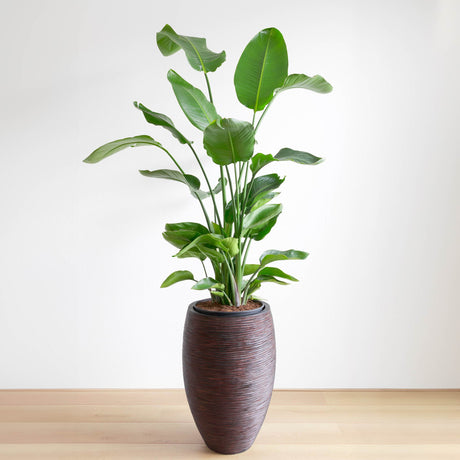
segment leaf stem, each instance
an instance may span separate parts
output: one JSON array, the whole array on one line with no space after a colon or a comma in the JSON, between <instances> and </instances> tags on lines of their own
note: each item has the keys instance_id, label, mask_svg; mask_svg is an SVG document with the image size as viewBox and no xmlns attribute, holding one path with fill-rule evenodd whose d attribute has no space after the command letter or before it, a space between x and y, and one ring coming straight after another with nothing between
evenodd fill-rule
<instances>
[{"instance_id":1,"label":"leaf stem","mask_svg":"<svg viewBox=\"0 0 460 460\"><path fill-rule=\"evenodd\" d=\"M204 74L207 86L209 97L210 102L213 103L213 99L211 90L210 83L208 78L207 73L208 72L204 71Z\"/></svg>"},{"instance_id":2,"label":"leaf stem","mask_svg":"<svg viewBox=\"0 0 460 460\"><path fill-rule=\"evenodd\" d=\"M262 114L258 121L256 127L255 125L254 133L256 133L260 124L264 117L268 109L271 105L273 101L274 100L276 95L275 95L267 105L262 113ZM253 120L253 125L254 123L254 118ZM254 116L255 118L255 114L254 112Z\"/></svg>"}]
</instances>

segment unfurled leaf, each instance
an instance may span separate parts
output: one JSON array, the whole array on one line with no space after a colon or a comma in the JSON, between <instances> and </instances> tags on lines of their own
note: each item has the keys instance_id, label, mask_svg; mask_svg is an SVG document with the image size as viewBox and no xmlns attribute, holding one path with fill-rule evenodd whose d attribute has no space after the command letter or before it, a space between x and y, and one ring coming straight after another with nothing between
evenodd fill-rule
<instances>
[{"instance_id":1,"label":"unfurled leaf","mask_svg":"<svg viewBox=\"0 0 460 460\"><path fill-rule=\"evenodd\" d=\"M147 122L155 125L164 127L166 129L171 132L173 136L179 140L183 145L191 142L186 139L184 135L177 130L174 124L170 118L165 115L160 113L154 112L149 109L142 104L137 102L133 102L134 106L138 109L143 112L144 117Z\"/></svg>"},{"instance_id":2,"label":"unfurled leaf","mask_svg":"<svg viewBox=\"0 0 460 460\"><path fill-rule=\"evenodd\" d=\"M156 37L158 47L164 56L169 56L175 53L181 49L184 51L188 61L195 70L207 72L214 72L225 60L226 56L225 51L218 53L214 53L207 48L206 39L202 38L179 35L168 25L165 25L161 31L157 33Z\"/></svg>"},{"instance_id":3,"label":"unfurled leaf","mask_svg":"<svg viewBox=\"0 0 460 460\"><path fill-rule=\"evenodd\" d=\"M285 90L290 89L298 88L311 90L318 93L327 93L331 92L333 88L324 78L319 75L316 75L312 77L302 74L290 74L285 80L282 86L275 91L278 93Z\"/></svg>"},{"instance_id":4,"label":"unfurled leaf","mask_svg":"<svg viewBox=\"0 0 460 460\"><path fill-rule=\"evenodd\" d=\"M199 89L191 85L174 71L173 70L169 70L167 77L172 86L178 102L184 113L193 126L194 126L202 131L210 124L219 118L219 117L214 106Z\"/></svg>"},{"instance_id":5,"label":"unfurled leaf","mask_svg":"<svg viewBox=\"0 0 460 460\"><path fill-rule=\"evenodd\" d=\"M263 253L262 254L259 259L261 265L264 266L275 261L282 260L292 260L299 259L297 260L305 259L308 255L308 253L302 251L290 249L285 251L273 250L268 250Z\"/></svg>"},{"instance_id":6,"label":"unfurled leaf","mask_svg":"<svg viewBox=\"0 0 460 460\"><path fill-rule=\"evenodd\" d=\"M244 50L237 65L234 77L234 82L237 95L240 102L247 107L256 111L262 110L273 97L274 90L282 86L287 76L288 70L288 58L286 46L283 36L276 28L269 28L261 31L251 40Z\"/></svg>"},{"instance_id":7,"label":"unfurled leaf","mask_svg":"<svg viewBox=\"0 0 460 460\"><path fill-rule=\"evenodd\" d=\"M246 275L250 275L256 272L260 267L260 265L258 264L246 264L244 267L243 275L246 276Z\"/></svg>"},{"instance_id":8,"label":"unfurled leaf","mask_svg":"<svg viewBox=\"0 0 460 460\"><path fill-rule=\"evenodd\" d=\"M321 163L323 159L306 152L295 150L288 148L283 148L275 155L274 159L280 161L291 161L295 162L299 164L308 165L315 165Z\"/></svg>"},{"instance_id":9,"label":"unfurled leaf","mask_svg":"<svg viewBox=\"0 0 460 460\"><path fill-rule=\"evenodd\" d=\"M238 253L238 246L236 241L236 249L234 238L225 238L219 234L206 233L208 234L201 235L195 239L189 244L183 248L175 255L180 258L185 257L190 257L189 253L192 250L198 250L203 254L212 259L221 262L225 260L223 255L216 250L219 249L228 254L232 254L232 257Z\"/></svg>"},{"instance_id":10,"label":"unfurled leaf","mask_svg":"<svg viewBox=\"0 0 460 460\"><path fill-rule=\"evenodd\" d=\"M133 147L151 145L162 148L161 144L149 136L145 135L138 135L140 136L130 137L113 141L103 145L94 151L83 161L87 163L96 163L116 153L129 147Z\"/></svg>"},{"instance_id":11,"label":"unfurled leaf","mask_svg":"<svg viewBox=\"0 0 460 460\"><path fill-rule=\"evenodd\" d=\"M209 277L199 280L194 286L193 284L192 289L198 290L215 289L223 289L225 288L224 284L219 283L214 279L210 277Z\"/></svg>"},{"instance_id":12,"label":"unfurled leaf","mask_svg":"<svg viewBox=\"0 0 460 460\"><path fill-rule=\"evenodd\" d=\"M279 278L282 278L287 279L291 281L297 281L299 280L292 276L285 273L285 272L278 268L274 267L265 267L260 271L258 276L275 276Z\"/></svg>"},{"instance_id":13,"label":"unfurled leaf","mask_svg":"<svg viewBox=\"0 0 460 460\"><path fill-rule=\"evenodd\" d=\"M275 161L276 161L272 154L268 154L258 153L252 157L251 162L250 168L252 172L254 175L261 169L265 166Z\"/></svg>"},{"instance_id":14,"label":"unfurled leaf","mask_svg":"<svg viewBox=\"0 0 460 460\"><path fill-rule=\"evenodd\" d=\"M254 211L252 211L244 217L243 222L243 233L246 234L252 229L259 228L264 225L277 216L282 212L282 204L267 204L259 208Z\"/></svg>"},{"instance_id":15,"label":"unfurled leaf","mask_svg":"<svg viewBox=\"0 0 460 460\"><path fill-rule=\"evenodd\" d=\"M255 227L251 229L247 232L247 236L248 236L256 241L260 241L261 240L269 233L276 223L279 216L279 214L277 214L266 222L261 225Z\"/></svg>"},{"instance_id":16,"label":"unfurled leaf","mask_svg":"<svg viewBox=\"0 0 460 460\"><path fill-rule=\"evenodd\" d=\"M285 285L290 284L273 276L265 275L267 276L258 275L256 279L258 281L261 283L264 282L271 282L282 285Z\"/></svg>"},{"instance_id":17,"label":"unfurled leaf","mask_svg":"<svg viewBox=\"0 0 460 460\"><path fill-rule=\"evenodd\" d=\"M185 175L178 171L174 170L164 169L159 170L150 171L146 170L140 170L139 172L143 175L147 177L165 179L180 182L188 186L192 192L192 193L200 188L200 182L198 178L192 175L186 174Z\"/></svg>"},{"instance_id":18,"label":"unfurled leaf","mask_svg":"<svg viewBox=\"0 0 460 460\"><path fill-rule=\"evenodd\" d=\"M285 179L280 177L277 173L261 176L255 178L249 183L247 187L249 192L246 204L247 209L250 209L261 195L273 190L277 189L283 183Z\"/></svg>"},{"instance_id":19,"label":"unfurled leaf","mask_svg":"<svg viewBox=\"0 0 460 460\"><path fill-rule=\"evenodd\" d=\"M208 155L211 157L214 162L220 165L226 165L240 161L246 161L250 159L253 153L255 140L253 127L249 122L232 119L219 119L207 127L204 131L203 143Z\"/></svg>"},{"instance_id":20,"label":"unfurled leaf","mask_svg":"<svg viewBox=\"0 0 460 460\"><path fill-rule=\"evenodd\" d=\"M160 287L163 288L168 287L178 282L186 280L194 280L194 276L193 275L190 271L184 270L179 270L181 271L176 271L170 274L163 282Z\"/></svg>"},{"instance_id":21,"label":"unfurled leaf","mask_svg":"<svg viewBox=\"0 0 460 460\"><path fill-rule=\"evenodd\" d=\"M279 192L268 192L258 196L254 203L250 209L252 211L257 209L270 201L280 194Z\"/></svg>"}]
</instances>

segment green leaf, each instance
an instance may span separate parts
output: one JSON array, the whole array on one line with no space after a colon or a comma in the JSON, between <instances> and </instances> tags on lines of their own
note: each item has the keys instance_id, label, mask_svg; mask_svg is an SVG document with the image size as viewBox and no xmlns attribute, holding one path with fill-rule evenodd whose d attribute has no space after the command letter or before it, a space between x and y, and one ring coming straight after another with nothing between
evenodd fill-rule
<instances>
[{"instance_id":1,"label":"green leaf","mask_svg":"<svg viewBox=\"0 0 460 460\"><path fill-rule=\"evenodd\" d=\"M209 233L209 231L206 227L201 224L193 222L181 222L179 223L167 223L165 226L165 230L170 231L184 230L188 230L194 232L195 232L199 235L200 234L204 234Z\"/></svg>"},{"instance_id":2,"label":"green leaf","mask_svg":"<svg viewBox=\"0 0 460 460\"><path fill-rule=\"evenodd\" d=\"M269 233L276 223L279 216L279 214L272 218L267 222L266 222L259 226L255 227L248 231L247 235L251 238L257 241L261 240Z\"/></svg>"},{"instance_id":3,"label":"green leaf","mask_svg":"<svg viewBox=\"0 0 460 460\"><path fill-rule=\"evenodd\" d=\"M83 161L87 163L96 163L120 151L129 147L135 147L140 146L151 145L159 147L162 147L161 144L149 136L145 135L141 135L132 137L116 140L103 145L94 151Z\"/></svg>"},{"instance_id":4,"label":"green leaf","mask_svg":"<svg viewBox=\"0 0 460 460\"><path fill-rule=\"evenodd\" d=\"M265 166L275 161L276 161L272 154L268 154L258 153L252 157L251 162L250 168L252 172L254 175L261 169Z\"/></svg>"},{"instance_id":5,"label":"green leaf","mask_svg":"<svg viewBox=\"0 0 460 460\"><path fill-rule=\"evenodd\" d=\"M270 220L279 215L282 211L282 204L266 204L245 216L243 220L243 233L247 234L250 229L254 229L259 228L265 224L267 224Z\"/></svg>"},{"instance_id":6,"label":"green leaf","mask_svg":"<svg viewBox=\"0 0 460 460\"><path fill-rule=\"evenodd\" d=\"M246 161L250 159L253 153L255 140L253 126L248 122L235 119L219 119L207 127L204 131L203 143L208 155L211 157L214 162L220 165L226 165L240 161Z\"/></svg>"},{"instance_id":7,"label":"green leaf","mask_svg":"<svg viewBox=\"0 0 460 460\"><path fill-rule=\"evenodd\" d=\"M278 268L274 267L265 267L259 272L259 276L275 276L281 278L287 279L293 281L297 281L299 280L292 276L285 273L285 272Z\"/></svg>"},{"instance_id":8,"label":"green leaf","mask_svg":"<svg viewBox=\"0 0 460 460\"><path fill-rule=\"evenodd\" d=\"M287 76L288 70L288 58L286 46L283 36L276 28L269 28L261 31L251 40L244 50L237 65L234 77L234 82L237 95L240 102L247 107L256 111L262 110L270 101L273 98L274 90L282 86Z\"/></svg>"},{"instance_id":9,"label":"green leaf","mask_svg":"<svg viewBox=\"0 0 460 460\"><path fill-rule=\"evenodd\" d=\"M185 138L185 136L176 129L171 119L165 115L160 113L154 112L149 109L142 104L137 102L133 102L134 106L138 109L143 112L145 120L149 123L154 125L161 126L171 132L174 137L178 139L180 143L185 144L190 144L190 141Z\"/></svg>"},{"instance_id":10,"label":"green leaf","mask_svg":"<svg viewBox=\"0 0 460 460\"><path fill-rule=\"evenodd\" d=\"M238 239L231 237L227 237L222 240L221 243L223 246L224 251L232 257L236 256L239 252L238 241Z\"/></svg>"},{"instance_id":11,"label":"green leaf","mask_svg":"<svg viewBox=\"0 0 460 460\"><path fill-rule=\"evenodd\" d=\"M247 289L248 296L249 295L250 295L261 287L261 282L258 280L256 279L252 281Z\"/></svg>"},{"instance_id":12,"label":"green leaf","mask_svg":"<svg viewBox=\"0 0 460 460\"><path fill-rule=\"evenodd\" d=\"M260 267L260 265L258 264L245 264L244 268L243 273L244 276L249 275L251 275L257 271Z\"/></svg>"},{"instance_id":13,"label":"green leaf","mask_svg":"<svg viewBox=\"0 0 460 460\"><path fill-rule=\"evenodd\" d=\"M168 287L178 282L186 280L194 280L194 276L193 275L190 271L184 270L179 270L181 271L176 271L170 274L163 282L160 287L163 288Z\"/></svg>"},{"instance_id":14,"label":"green leaf","mask_svg":"<svg viewBox=\"0 0 460 460\"><path fill-rule=\"evenodd\" d=\"M295 150L288 148L283 148L275 155L274 159L281 161L292 161L300 164L307 165L315 165L321 163L323 159L306 152Z\"/></svg>"},{"instance_id":15,"label":"green leaf","mask_svg":"<svg viewBox=\"0 0 460 460\"><path fill-rule=\"evenodd\" d=\"M164 239L177 248L182 249L199 236L210 232L209 230L201 224L192 222L183 222L181 223L166 224L163 234ZM204 256L198 251L196 251L193 256L204 260Z\"/></svg>"},{"instance_id":16,"label":"green leaf","mask_svg":"<svg viewBox=\"0 0 460 460\"><path fill-rule=\"evenodd\" d=\"M157 33L156 37L158 47L164 56L169 56L175 53L181 49L185 52L186 57L190 64L195 70L207 72L213 72L225 61L226 57L225 51L218 53L214 53L207 48L206 39L201 38L178 35L169 25L165 25L161 31Z\"/></svg>"},{"instance_id":17,"label":"green leaf","mask_svg":"<svg viewBox=\"0 0 460 460\"><path fill-rule=\"evenodd\" d=\"M199 189L200 185L200 182L198 178L192 175L186 174L185 175L178 171L174 170L164 169L159 170L150 171L146 170L140 170L139 172L143 175L147 177L158 178L170 180L180 182L188 186L192 192L192 193Z\"/></svg>"},{"instance_id":18,"label":"green leaf","mask_svg":"<svg viewBox=\"0 0 460 460\"><path fill-rule=\"evenodd\" d=\"M308 255L308 253L302 251L290 249L285 251L273 250L268 250L263 253L262 254L259 259L261 265L264 266L272 262L280 260L296 260L294 259L300 260L305 259Z\"/></svg>"},{"instance_id":19,"label":"green leaf","mask_svg":"<svg viewBox=\"0 0 460 460\"><path fill-rule=\"evenodd\" d=\"M191 85L173 70L169 70L167 77L172 86L178 102L184 113L193 126L203 131L207 126L219 118L219 117L214 106L199 89Z\"/></svg>"},{"instance_id":20,"label":"green leaf","mask_svg":"<svg viewBox=\"0 0 460 460\"><path fill-rule=\"evenodd\" d=\"M252 211L260 207L269 202L274 198L280 194L279 192L268 192L258 196L252 207L249 209Z\"/></svg>"},{"instance_id":21,"label":"green leaf","mask_svg":"<svg viewBox=\"0 0 460 460\"><path fill-rule=\"evenodd\" d=\"M213 289L224 289L226 285L217 282L216 280L210 277L209 277L199 280L194 286L193 284L192 289L198 290Z\"/></svg>"},{"instance_id":22,"label":"green leaf","mask_svg":"<svg viewBox=\"0 0 460 460\"><path fill-rule=\"evenodd\" d=\"M190 257L189 252L191 250L198 249L203 254L215 261L224 262L224 256L217 251L217 249L221 249L226 253L235 255L234 238L224 238L222 235L209 233L207 234L201 235L195 239L189 244L180 250L176 255L178 258L186 257Z\"/></svg>"},{"instance_id":23,"label":"green leaf","mask_svg":"<svg viewBox=\"0 0 460 460\"><path fill-rule=\"evenodd\" d=\"M256 280L260 282L260 283L265 282L271 282L282 285L285 285L290 284L273 276L257 276Z\"/></svg>"},{"instance_id":24,"label":"green leaf","mask_svg":"<svg viewBox=\"0 0 460 460\"><path fill-rule=\"evenodd\" d=\"M331 92L333 88L324 78L319 75L316 75L312 77L302 74L290 74L285 80L282 86L275 91L278 93L285 90L290 89L298 88L311 90L318 93L327 93Z\"/></svg>"},{"instance_id":25,"label":"green leaf","mask_svg":"<svg viewBox=\"0 0 460 460\"><path fill-rule=\"evenodd\" d=\"M258 197L267 192L277 189L283 183L285 179L280 177L277 173L261 176L255 178L249 183L248 187L250 191L247 201L247 209L250 209L255 203Z\"/></svg>"}]
</instances>

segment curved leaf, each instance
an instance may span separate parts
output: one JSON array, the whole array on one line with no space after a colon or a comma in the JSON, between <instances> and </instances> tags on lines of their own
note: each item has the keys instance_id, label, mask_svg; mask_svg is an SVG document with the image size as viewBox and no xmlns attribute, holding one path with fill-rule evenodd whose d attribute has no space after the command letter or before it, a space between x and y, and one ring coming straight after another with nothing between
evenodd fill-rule
<instances>
[{"instance_id":1,"label":"curved leaf","mask_svg":"<svg viewBox=\"0 0 460 460\"><path fill-rule=\"evenodd\" d=\"M138 136L125 138L113 141L103 145L94 151L85 159L83 161L87 163L96 163L116 153L129 147L135 147L140 146L151 145L156 146L162 148L161 144L149 136L145 135L140 135Z\"/></svg>"},{"instance_id":2,"label":"curved leaf","mask_svg":"<svg viewBox=\"0 0 460 460\"><path fill-rule=\"evenodd\" d=\"M283 148L275 155L274 159L281 161L292 161L300 164L309 165L315 165L321 163L323 159L306 152L295 150L288 148Z\"/></svg>"},{"instance_id":3,"label":"curved leaf","mask_svg":"<svg viewBox=\"0 0 460 460\"><path fill-rule=\"evenodd\" d=\"M278 216L282 211L282 204L267 204L259 208L254 211L252 211L244 217L243 222L243 234L247 234L249 230L253 229L257 229L266 224L274 218Z\"/></svg>"},{"instance_id":4,"label":"curved leaf","mask_svg":"<svg viewBox=\"0 0 460 460\"><path fill-rule=\"evenodd\" d=\"M202 38L179 35L169 25L165 25L161 31L156 34L157 45L161 52L165 56L169 56L175 53L181 49L184 51L188 61L195 70L207 72L213 72L225 61L226 57L225 51L218 53L214 53L207 48L206 39Z\"/></svg>"},{"instance_id":5,"label":"curved leaf","mask_svg":"<svg viewBox=\"0 0 460 460\"><path fill-rule=\"evenodd\" d=\"M243 273L244 276L253 274L254 273L260 268L260 265L258 264L245 264L244 268Z\"/></svg>"},{"instance_id":6,"label":"curved leaf","mask_svg":"<svg viewBox=\"0 0 460 460\"><path fill-rule=\"evenodd\" d=\"M188 186L193 193L197 190L199 190L200 182L198 178L192 175L186 174L185 175L178 171L174 170L164 169L151 171L145 170L138 171L143 175L147 177L158 178L170 180L180 182Z\"/></svg>"},{"instance_id":7,"label":"curved leaf","mask_svg":"<svg viewBox=\"0 0 460 460\"><path fill-rule=\"evenodd\" d=\"M273 190L277 189L283 183L285 179L280 177L278 174L275 173L257 177L250 182L248 186L249 188L249 193L247 201L247 208L251 208L259 196Z\"/></svg>"},{"instance_id":8,"label":"curved leaf","mask_svg":"<svg viewBox=\"0 0 460 460\"><path fill-rule=\"evenodd\" d=\"M207 127L204 131L203 143L208 155L211 157L214 162L220 165L226 165L240 161L246 161L250 159L253 153L255 140L254 137L254 127L248 122L235 119L219 119Z\"/></svg>"},{"instance_id":9,"label":"curved leaf","mask_svg":"<svg viewBox=\"0 0 460 460\"><path fill-rule=\"evenodd\" d=\"M167 76L168 79L172 86L178 102L184 113L193 126L203 131L207 126L219 118L219 117L214 106L199 89L191 85L173 70L169 70Z\"/></svg>"},{"instance_id":10,"label":"curved leaf","mask_svg":"<svg viewBox=\"0 0 460 460\"><path fill-rule=\"evenodd\" d=\"M217 282L216 280L210 277L209 277L199 280L194 286L193 284L192 289L198 290L213 289L224 289L226 285Z\"/></svg>"},{"instance_id":11,"label":"curved leaf","mask_svg":"<svg viewBox=\"0 0 460 460\"><path fill-rule=\"evenodd\" d=\"M165 240L177 248L182 249L199 236L210 232L209 230L201 224L192 222L183 222L181 223L169 223L165 225L165 232L162 234ZM195 251L192 256L203 260L205 258L201 252Z\"/></svg>"},{"instance_id":12,"label":"curved leaf","mask_svg":"<svg viewBox=\"0 0 460 460\"><path fill-rule=\"evenodd\" d=\"M323 94L331 92L333 88L321 75L317 75L310 77L304 74L290 74L285 80L282 86L275 91L278 93L284 91L284 90L298 88L311 90L318 93L323 93Z\"/></svg>"},{"instance_id":13,"label":"curved leaf","mask_svg":"<svg viewBox=\"0 0 460 460\"><path fill-rule=\"evenodd\" d=\"M135 101L133 104L138 109L143 112L145 120L149 123L159 126L161 126L171 132L174 137L178 139L181 144L186 144L191 142L185 138L185 136L176 129L171 119L165 115L160 113L154 112L149 109L142 104Z\"/></svg>"},{"instance_id":14,"label":"curved leaf","mask_svg":"<svg viewBox=\"0 0 460 460\"><path fill-rule=\"evenodd\" d=\"M253 211L259 208L269 202L281 193L278 192L267 192L257 197L257 199L249 210Z\"/></svg>"},{"instance_id":15,"label":"curved leaf","mask_svg":"<svg viewBox=\"0 0 460 460\"><path fill-rule=\"evenodd\" d=\"M247 235L256 241L260 241L261 240L269 233L276 223L279 216L279 214L278 214L266 222L261 225L257 226L248 231Z\"/></svg>"},{"instance_id":16,"label":"curved leaf","mask_svg":"<svg viewBox=\"0 0 460 460\"><path fill-rule=\"evenodd\" d=\"M285 273L285 272L278 268L274 267L264 267L259 273L258 277L261 276L275 276L281 278L287 279L291 281L297 281L299 280L292 276Z\"/></svg>"},{"instance_id":17,"label":"curved leaf","mask_svg":"<svg viewBox=\"0 0 460 460\"><path fill-rule=\"evenodd\" d=\"M210 249L214 250L219 249L223 250L226 253L230 254L232 257L238 253L238 241L234 238L224 238L222 235L218 234L207 233L199 236L196 238L189 244L183 248L175 255L180 258L187 254L191 249L198 248L201 252L204 249Z\"/></svg>"},{"instance_id":18,"label":"curved leaf","mask_svg":"<svg viewBox=\"0 0 460 460\"><path fill-rule=\"evenodd\" d=\"M258 153L252 157L251 162L250 168L252 172L254 175L261 169L267 165L275 161L276 161L272 154L268 154Z\"/></svg>"},{"instance_id":19,"label":"curved leaf","mask_svg":"<svg viewBox=\"0 0 460 460\"><path fill-rule=\"evenodd\" d=\"M168 287L178 282L186 280L194 280L194 276L193 275L190 271L184 270L180 270L172 273L164 280L160 287L163 288Z\"/></svg>"},{"instance_id":20,"label":"curved leaf","mask_svg":"<svg viewBox=\"0 0 460 460\"><path fill-rule=\"evenodd\" d=\"M308 253L302 251L290 249L285 251L273 250L268 250L263 253L262 254L259 259L261 266L264 266L274 261L283 260L296 260L294 259L300 260L305 259L308 255Z\"/></svg>"},{"instance_id":21,"label":"curved leaf","mask_svg":"<svg viewBox=\"0 0 460 460\"><path fill-rule=\"evenodd\" d=\"M260 283L265 282L271 282L282 285L286 285L290 284L273 276L268 275L266 276L257 276L256 280L260 282Z\"/></svg>"},{"instance_id":22,"label":"curved leaf","mask_svg":"<svg viewBox=\"0 0 460 460\"><path fill-rule=\"evenodd\" d=\"M237 65L234 77L234 82L238 100L247 107L256 111L262 110L270 101L273 98L274 90L282 86L287 76L288 70L288 58L286 46L283 36L276 28L269 28L261 31L251 40L244 50Z\"/></svg>"}]
</instances>

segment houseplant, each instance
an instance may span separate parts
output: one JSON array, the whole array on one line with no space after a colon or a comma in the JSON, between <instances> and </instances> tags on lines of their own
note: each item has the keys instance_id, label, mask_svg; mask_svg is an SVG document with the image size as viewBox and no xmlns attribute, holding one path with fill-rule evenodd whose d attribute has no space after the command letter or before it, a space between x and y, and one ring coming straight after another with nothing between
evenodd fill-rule
<instances>
[{"instance_id":1,"label":"houseplant","mask_svg":"<svg viewBox=\"0 0 460 460\"><path fill-rule=\"evenodd\" d=\"M264 29L249 42L241 55L234 74L234 84L238 100L252 111L252 121L245 121L219 116L214 103L208 74L222 65L226 57L225 52L215 53L208 49L205 39L179 35L167 24L156 36L158 48L165 57L182 50L192 68L203 73L207 96L171 69L167 75L177 100L187 118L203 134L203 149L216 166L218 180L211 185L210 175L203 165L197 148L176 127L171 119L165 115L151 110L141 103L133 102L147 122L165 129L181 144L190 150L206 184L203 190L199 178L185 171L171 151L148 135L139 135L110 142L93 151L84 161L88 163L96 163L127 147L152 146L164 151L174 165L174 169L140 170L141 175L177 181L187 186L203 214L203 222L167 223L162 237L178 249L177 258L197 258L202 264L204 275L200 280L188 270L175 271L164 280L161 287L167 287L181 281L193 280L192 290L209 290L210 298L191 304L188 309L184 332L183 363L186 393L197 426L209 448L224 453L242 452L251 446L263 422L272 393L275 363L275 348L273 323L269 305L257 299L255 293L265 281L282 284L298 280L272 264L278 261L307 258L308 253L297 250L267 250L260 255L258 263L247 263L251 241L261 241L274 227L283 207L273 202L284 179L275 173L261 174L262 168L279 161L290 161L303 165L316 165L322 159L304 151L284 147L276 154L254 152L256 135L261 122L274 99L284 91L299 88L327 94L333 88L320 75L288 74L288 55L283 35L275 28Z\"/></svg>"}]
</instances>

